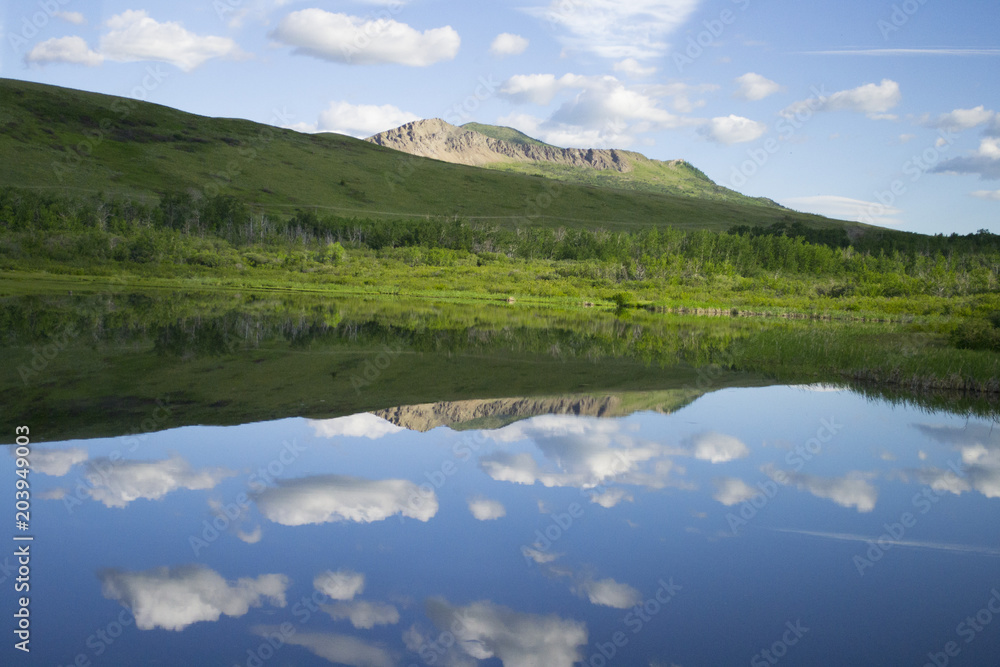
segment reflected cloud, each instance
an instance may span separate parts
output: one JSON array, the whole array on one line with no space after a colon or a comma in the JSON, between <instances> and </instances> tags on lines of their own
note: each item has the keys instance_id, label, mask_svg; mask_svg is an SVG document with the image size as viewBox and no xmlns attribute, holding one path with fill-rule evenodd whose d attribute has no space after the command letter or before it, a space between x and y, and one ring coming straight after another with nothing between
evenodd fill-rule
<instances>
[{"instance_id":1,"label":"reflected cloud","mask_svg":"<svg viewBox=\"0 0 1000 667\"><path fill-rule=\"evenodd\" d=\"M634 499L632 495L619 487L614 487L608 489L602 493L598 494L592 494L590 498L591 502L595 503L605 508L612 508L622 501L632 502Z\"/></svg>"},{"instance_id":2,"label":"reflected cloud","mask_svg":"<svg viewBox=\"0 0 1000 667\"><path fill-rule=\"evenodd\" d=\"M262 528L258 525L248 532L240 528L237 532L237 538L248 544L255 544L261 541L262 537Z\"/></svg>"},{"instance_id":3,"label":"reflected cloud","mask_svg":"<svg viewBox=\"0 0 1000 667\"><path fill-rule=\"evenodd\" d=\"M667 484L665 476L671 469L670 461L657 461L667 465L655 467L652 473L641 471L642 465L662 456L666 450L660 445L640 440L624 432L622 422L566 415L544 415L514 423L499 430L482 432L484 436L501 443L532 440L541 452L548 465L543 466L528 453L497 452L480 458L480 468L495 480L529 485L537 482L549 487L593 488L611 480L627 483L661 487Z\"/></svg>"},{"instance_id":4,"label":"reflected cloud","mask_svg":"<svg viewBox=\"0 0 1000 667\"><path fill-rule=\"evenodd\" d=\"M953 470L945 470L931 467L913 471L918 481L936 491L943 492L948 492L957 495L971 490L971 486L968 481L959 477Z\"/></svg>"},{"instance_id":5,"label":"reflected cloud","mask_svg":"<svg viewBox=\"0 0 1000 667\"><path fill-rule=\"evenodd\" d=\"M362 437L375 440L385 436L403 431L403 428L371 413L363 413L349 416L325 420L308 420L308 424L313 430L316 437L328 438L343 437Z\"/></svg>"},{"instance_id":6,"label":"reflected cloud","mask_svg":"<svg viewBox=\"0 0 1000 667\"><path fill-rule=\"evenodd\" d=\"M98 573L103 595L131 609L139 629L146 630L157 628L179 631L194 623L205 621L216 621L223 615L238 617L245 615L251 607L259 607L265 599L273 606L282 607L286 605L285 592L290 582L286 576L278 574L265 574L255 578L242 578L232 583L227 582L219 573L199 565L188 565L170 568L162 567L144 571L134 572L112 569L103 570Z\"/></svg>"},{"instance_id":7,"label":"reflected cloud","mask_svg":"<svg viewBox=\"0 0 1000 667\"><path fill-rule=\"evenodd\" d=\"M463 607L455 606L440 598L432 598L426 602L427 615L439 629L452 631L457 640L455 650L477 660L499 659L505 667L569 667L584 658L580 649L587 644L588 634L585 624L551 615L546 616L517 612L488 601L476 602Z\"/></svg>"},{"instance_id":8,"label":"reflected cloud","mask_svg":"<svg viewBox=\"0 0 1000 667\"><path fill-rule=\"evenodd\" d=\"M28 457L32 471L39 472L49 476L60 477L66 475L73 466L88 460L88 452L82 448L75 447L64 449L36 448L32 449ZM14 453L14 448L10 448L10 453Z\"/></svg>"},{"instance_id":9,"label":"reflected cloud","mask_svg":"<svg viewBox=\"0 0 1000 667\"><path fill-rule=\"evenodd\" d=\"M481 521L494 520L506 516L506 510L503 504L498 501L484 498L468 499L468 506L471 513L476 519Z\"/></svg>"},{"instance_id":10,"label":"reflected cloud","mask_svg":"<svg viewBox=\"0 0 1000 667\"><path fill-rule=\"evenodd\" d=\"M138 499L157 500L178 489L205 490L213 488L221 481L238 473L221 467L195 469L184 459L176 454L167 459L158 461L137 461L121 460L113 461L107 458L92 459L86 464L87 478L92 487L86 491L92 498L108 507L124 508L131 502Z\"/></svg>"},{"instance_id":11,"label":"reflected cloud","mask_svg":"<svg viewBox=\"0 0 1000 667\"><path fill-rule=\"evenodd\" d=\"M793 485L817 497L831 500L842 507L853 508L862 513L871 512L875 506L879 491L866 478L866 474L858 472L851 472L842 477L828 478L793 472L776 470L771 464L761 468L773 481L786 485Z\"/></svg>"},{"instance_id":12,"label":"reflected cloud","mask_svg":"<svg viewBox=\"0 0 1000 667\"><path fill-rule=\"evenodd\" d=\"M288 635L282 634L278 626L256 626L251 630L256 634L263 637L277 633L283 637L285 644L304 647L316 655L335 664L357 667L394 667L396 661L387 650L375 644L350 636L331 633L308 633L298 632Z\"/></svg>"},{"instance_id":13,"label":"reflected cloud","mask_svg":"<svg viewBox=\"0 0 1000 667\"><path fill-rule=\"evenodd\" d=\"M723 463L748 456L750 452L746 444L734 437L711 431L696 435L691 438L691 453L696 459L708 461L714 464Z\"/></svg>"},{"instance_id":14,"label":"reflected cloud","mask_svg":"<svg viewBox=\"0 0 1000 667\"><path fill-rule=\"evenodd\" d=\"M1000 498L1000 430L989 425L980 423L970 423L962 427L944 425L914 424L915 428L927 437L956 450L960 453L966 478L971 487L988 498Z\"/></svg>"},{"instance_id":15,"label":"reflected cloud","mask_svg":"<svg viewBox=\"0 0 1000 667\"><path fill-rule=\"evenodd\" d=\"M714 499L726 506L730 506L738 504L750 499L754 496L760 494L759 490L750 486L739 478L719 478L714 480L716 491L713 495Z\"/></svg>"},{"instance_id":16,"label":"reflected cloud","mask_svg":"<svg viewBox=\"0 0 1000 667\"><path fill-rule=\"evenodd\" d=\"M347 570L330 571L328 570L316 576L313 582L315 589L335 600L349 601L362 592L365 584L365 578L363 574Z\"/></svg>"},{"instance_id":17,"label":"reflected cloud","mask_svg":"<svg viewBox=\"0 0 1000 667\"><path fill-rule=\"evenodd\" d=\"M268 488L256 495L256 503L263 515L273 522L289 526L345 521L364 523L380 521L397 514L426 522L438 512L438 501L433 489L422 490L413 482L398 479L372 480L340 475L322 475L288 480L278 480L276 487Z\"/></svg>"},{"instance_id":18,"label":"reflected cloud","mask_svg":"<svg viewBox=\"0 0 1000 667\"><path fill-rule=\"evenodd\" d=\"M610 578L598 580L587 580L577 586L577 592L586 595L592 604L606 606L619 609L628 609L642 602L640 593L634 588L626 584L618 582Z\"/></svg>"},{"instance_id":19,"label":"reflected cloud","mask_svg":"<svg viewBox=\"0 0 1000 667\"><path fill-rule=\"evenodd\" d=\"M399 622L399 613L396 607L390 604L365 601L354 601L352 602L342 602L331 605L320 605L320 608L335 620L348 619L355 628L362 629L370 629L378 625L392 625Z\"/></svg>"}]
</instances>

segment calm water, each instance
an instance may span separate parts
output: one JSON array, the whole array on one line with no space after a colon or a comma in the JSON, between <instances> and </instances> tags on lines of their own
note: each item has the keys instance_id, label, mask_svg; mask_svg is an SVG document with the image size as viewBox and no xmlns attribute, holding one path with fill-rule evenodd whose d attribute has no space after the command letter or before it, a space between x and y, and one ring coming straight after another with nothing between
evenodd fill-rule
<instances>
[{"instance_id":1,"label":"calm water","mask_svg":"<svg viewBox=\"0 0 1000 667\"><path fill-rule=\"evenodd\" d=\"M391 421L369 413L328 420L287 419L228 427L190 426L130 437L39 443L33 453L32 653L27 664L50 665L465 665L546 666L575 665L994 665L1000 648L1000 430L987 421L873 401L836 387L777 387L716 390L669 414L641 411L614 419L551 413L518 420L487 430L452 428L418 410L394 410ZM0 476L14 478L13 457L0 459ZM10 593L3 595L5 618L13 608ZM2 652L12 655L9 630Z\"/></svg>"}]
</instances>

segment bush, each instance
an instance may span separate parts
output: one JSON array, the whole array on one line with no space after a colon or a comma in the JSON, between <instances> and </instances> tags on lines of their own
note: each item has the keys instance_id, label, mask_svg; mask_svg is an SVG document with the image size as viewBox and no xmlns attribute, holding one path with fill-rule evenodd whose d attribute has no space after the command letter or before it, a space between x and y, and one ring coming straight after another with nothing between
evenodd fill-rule
<instances>
[{"instance_id":1,"label":"bush","mask_svg":"<svg viewBox=\"0 0 1000 667\"><path fill-rule=\"evenodd\" d=\"M960 349L990 350L1000 352L1000 314L992 314L989 319L969 318L962 321L951 333L950 341L953 346Z\"/></svg>"}]
</instances>

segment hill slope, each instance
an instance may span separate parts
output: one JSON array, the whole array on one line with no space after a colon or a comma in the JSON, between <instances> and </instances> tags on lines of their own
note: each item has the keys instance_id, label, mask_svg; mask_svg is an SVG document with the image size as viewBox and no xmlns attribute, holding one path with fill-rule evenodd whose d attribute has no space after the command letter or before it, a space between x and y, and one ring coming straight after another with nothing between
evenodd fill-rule
<instances>
[{"instance_id":1,"label":"hill slope","mask_svg":"<svg viewBox=\"0 0 1000 667\"><path fill-rule=\"evenodd\" d=\"M637 152L614 149L585 149L559 148L534 139L512 128L470 123L457 127L438 119L413 122L369 137L367 141L417 156L428 157L452 163L483 167L508 172L541 176L562 181L610 188L678 195L753 205L780 207L771 200L760 198L751 198L718 185L699 170L683 160L660 161L651 159Z\"/></svg>"},{"instance_id":2,"label":"hill slope","mask_svg":"<svg viewBox=\"0 0 1000 667\"><path fill-rule=\"evenodd\" d=\"M267 211L289 213L296 208L310 207L347 216L382 217L458 217L504 223L618 229L667 224L679 227L725 229L735 224L763 225L800 221L811 227L862 227L858 225L741 201L720 201L654 192L636 192L553 181L524 174L504 173L405 155L367 142L335 134L305 134L243 120L207 118L146 102L0 78L0 185L127 194L153 199L166 192L188 191L198 198L228 193Z\"/></svg>"}]
</instances>

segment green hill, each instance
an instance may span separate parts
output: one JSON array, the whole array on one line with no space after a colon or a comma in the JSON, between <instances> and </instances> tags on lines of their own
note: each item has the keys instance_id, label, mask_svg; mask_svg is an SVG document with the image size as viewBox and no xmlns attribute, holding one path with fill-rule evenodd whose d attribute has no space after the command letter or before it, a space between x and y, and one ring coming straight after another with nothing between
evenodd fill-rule
<instances>
[{"instance_id":1,"label":"green hill","mask_svg":"<svg viewBox=\"0 0 1000 667\"><path fill-rule=\"evenodd\" d=\"M457 217L502 223L625 229L664 224L687 228L726 229L736 224L755 225L800 222L810 227L864 227L856 223L842 222L752 202L716 200L629 188L595 178L594 185L553 181L537 175L501 172L408 156L364 141L333 134L305 134L243 120L202 117L151 103L15 80L0 79L0 185L82 192L122 193L152 200L167 192L188 192L197 198L228 193L265 211L287 213L309 207L339 215L378 218L425 217Z\"/></svg>"},{"instance_id":2,"label":"green hill","mask_svg":"<svg viewBox=\"0 0 1000 667\"><path fill-rule=\"evenodd\" d=\"M553 146L533 138L513 128L508 127L483 124L474 122L470 122L462 125L462 129L478 132L492 138L512 143L530 146L547 147L556 148Z\"/></svg>"}]
</instances>

